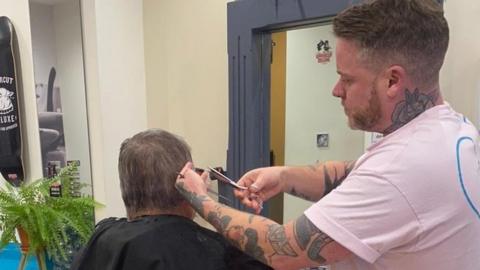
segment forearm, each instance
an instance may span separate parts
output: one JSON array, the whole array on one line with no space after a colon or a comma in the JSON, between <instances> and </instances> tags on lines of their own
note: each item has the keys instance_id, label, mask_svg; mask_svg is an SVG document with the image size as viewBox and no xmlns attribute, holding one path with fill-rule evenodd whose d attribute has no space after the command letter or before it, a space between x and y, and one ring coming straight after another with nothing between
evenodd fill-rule
<instances>
[{"instance_id":1,"label":"forearm","mask_svg":"<svg viewBox=\"0 0 480 270\"><path fill-rule=\"evenodd\" d=\"M198 213L216 228L218 232L222 234L237 247L258 260L270 265L277 270L296 269L330 263L341 260L349 256L350 252L316 227L304 214L299 218L284 225L279 224L266 218L230 208L215 201L207 195L207 188L203 179L191 169L191 163L187 163L179 174L175 187Z\"/></svg>"},{"instance_id":2,"label":"forearm","mask_svg":"<svg viewBox=\"0 0 480 270\"><path fill-rule=\"evenodd\" d=\"M304 215L296 220L284 225L279 224L266 218L237 210L221 204L215 201L206 195L200 195L187 191L180 187L180 191L200 215L210 223L236 247L258 260L278 270L297 269L308 267L328 264L342 260L350 255L349 251L334 241L327 235L316 228Z\"/></svg>"},{"instance_id":3,"label":"forearm","mask_svg":"<svg viewBox=\"0 0 480 270\"><path fill-rule=\"evenodd\" d=\"M323 163L318 163L314 165L303 167L286 167L281 174L282 181L284 182L284 191L292 195L311 201L317 201L330 192L344 181L353 168L355 161L331 161Z\"/></svg>"},{"instance_id":4,"label":"forearm","mask_svg":"<svg viewBox=\"0 0 480 270\"><path fill-rule=\"evenodd\" d=\"M241 250L258 260L277 269L299 269L295 266L302 264L297 252L288 241L285 232L285 227L274 222L266 218L252 214L239 211L219 203L206 196L197 196L192 192L189 196L192 204L197 212L212 225L234 245Z\"/></svg>"}]
</instances>

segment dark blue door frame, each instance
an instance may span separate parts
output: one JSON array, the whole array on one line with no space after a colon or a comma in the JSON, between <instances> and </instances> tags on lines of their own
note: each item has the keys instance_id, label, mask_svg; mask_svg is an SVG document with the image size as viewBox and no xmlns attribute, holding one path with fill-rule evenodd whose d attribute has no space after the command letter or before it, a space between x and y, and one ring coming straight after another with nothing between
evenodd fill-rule
<instances>
[{"instance_id":1,"label":"dark blue door frame","mask_svg":"<svg viewBox=\"0 0 480 270\"><path fill-rule=\"evenodd\" d=\"M233 179L237 179L249 170L270 165L269 121L270 99L270 68L271 46L271 31L296 27L302 27L328 21L342 10L361 1L347 0L238 0L227 3L228 43L229 105L229 128L227 156L227 175ZM219 185L220 193L233 199L230 187ZM232 207L242 208L237 200L233 200Z\"/></svg>"}]
</instances>

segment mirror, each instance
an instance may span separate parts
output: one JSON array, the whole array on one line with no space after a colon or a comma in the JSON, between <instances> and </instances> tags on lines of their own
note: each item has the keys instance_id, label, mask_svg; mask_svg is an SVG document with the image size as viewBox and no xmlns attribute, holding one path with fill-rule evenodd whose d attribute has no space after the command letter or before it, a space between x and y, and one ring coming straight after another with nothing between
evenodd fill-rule
<instances>
[{"instance_id":1,"label":"mirror","mask_svg":"<svg viewBox=\"0 0 480 270\"><path fill-rule=\"evenodd\" d=\"M229 135L227 155L227 175L233 179L238 179L249 169L272 165L276 155L271 155L270 121L271 107L271 83L275 83L271 80L272 33L288 29L311 26L330 21L339 12L357 1L353 0L320 1L312 0L300 1L296 0L268 1L245 0L227 2L228 58L229 82ZM219 191L222 195L232 197L233 201L232 207L243 209L241 205L227 189L219 185ZM262 214L271 217L271 212L279 208L269 202L264 207ZM281 223L281 218L272 218Z\"/></svg>"},{"instance_id":2,"label":"mirror","mask_svg":"<svg viewBox=\"0 0 480 270\"><path fill-rule=\"evenodd\" d=\"M335 66L330 64L321 65L318 61L324 62L327 58L326 47L333 53L333 45L328 37L317 37L308 42L306 51L297 51L298 54L308 53L309 69L319 71L320 67L326 70L325 76L310 71L308 76L301 76L307 68L295 65L291 68L299 76L297 80L308 90L311 100L297 95L296 85L291 87L294 96L285 98L287 90L283 90L283 105L275 105L274 98L282 95L273 96L274 86L279 80L272 77L275 68L272 64L272 56L275 52L277 46L271 46L273 35L287 31L307 31L308 28L329 25L334 16L349 6L361 1L353 0L319 1L313 0L299 1L295 0L269 1L243 0L227 3L228 25L229 102L229 141L227 153L227 172L230 177L236 179L250 169L272 165L280 165L291 157L275 153L275 148L283 150L287 135L285 129L280 136L277 131L286 128L287 122L285 118L291 116L285 115L276 125L272 120L276 112L284 112L292 104L285 104L288 99L301 105L300 98L310 102L315 102L314 98L326 97L337 106L327 105L334 108L327 114L321 109L318 101L314 109L305 107L307 115L301 115L294 111L296 121L289 121L293 126L302 125L314 118L325 122L307 130L305 134L289 134L306 140L300 142L306 144L308 156L294 157L288 163L313 163L317 160L332 159L350 159L351 155L339 156L329 156L324 153L340 143L346 147L351 144L355 145L352 155L358 157L354 151L362 151L370 142L375 136L365 136L362 132L352 141L344 136L350 133L344 133L326 124L333 122L331 116L345 117L341 107L330 94L336 75L326 68ZM283 196L277 201L269 201L264 207L262 214L280 223L284 220ZM228 191L219 186L221 195L230 196ZM345 119L338 125L348 130ZM239 202L235 201L233 207L243 209ZM284 80L288 84L296 78L291 77ZM282 138L279 142L274 139L276 136ZM284 77L288 77L285 66ZM307 85L309 81L317 85ZM314 93L315 88L321 92ZM321 157L313 156L321 153Z\"/></svg>"},{"instance_id":3,"label":"mirror","mask_svg":"<svg viewBox=\"0 0 480 270\"><path fill-rule=\"evenodd\" d=\"M84 73L80 0L30 0L30 12L35 86L41 146L43 175L48 177L56 173L69 162L74 162L78 165L80 181L89 185L80 190L84 194L92 195L89 144Z\"/></svg>"},{"instance_id":4,"label":"mirror","mask_svg":"<svg viewBox=\"0 0 480 270\"><path fill-rule=\"evenodd\" d=\"M271 138L270 142L275 158L275 165L285 165L290 166L310 164L332 160L357 160L364 151L364 132L351 130L339 99L332 95L332 90L338 79L335 56L335 38L333 34L331 22L305 28L295 29L272 33L271 93L270 102L271 107L270 122L279 122L271 126L270 130ZM312 203L290 195L284 194L283 222L292 220L309 207Z\"/></svg>"}]
</instances>

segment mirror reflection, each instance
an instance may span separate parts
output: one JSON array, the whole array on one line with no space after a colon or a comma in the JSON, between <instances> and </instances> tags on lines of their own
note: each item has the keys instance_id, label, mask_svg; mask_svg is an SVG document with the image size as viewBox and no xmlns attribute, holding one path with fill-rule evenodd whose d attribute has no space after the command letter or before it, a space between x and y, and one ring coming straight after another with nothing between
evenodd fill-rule
<instances>
[{"instance_id":1,"label":"mirror reflection","mask_svg":"<svg viewBox=\"0 0 480 270\"><path fill-rule=\"evenodd\" d=\"M43 176L51 176L57 174L59 169L71 161L79 164L79 179L89 185L81 191L91 196L91 176L85 90L82 41L80 2L76 0L30 0L30 6L31 26L35 84L37 99L37 106L41 147Z\"/></svg>"},{"instance_id":2,"label":"mirror reflection","mask_svg":"<svg viewBox=\"0 0 480 270\"><path fill-rule=\"evenodd\" d=\"M338 79L334 52L335 48L335 40L330 23L312 27L272 33L273 53L271 71L271 140L275 165L293 165L312 164L332 160L355 160L363 153L365 144L365 132L352 130L348 126L346 117L339 99L332 95L332 90ZM289 221L297 217L299 213L308 208L312 203L285 193L284 198L283 220L279 218L281 222Z\"/></svg>"}]
</instances>

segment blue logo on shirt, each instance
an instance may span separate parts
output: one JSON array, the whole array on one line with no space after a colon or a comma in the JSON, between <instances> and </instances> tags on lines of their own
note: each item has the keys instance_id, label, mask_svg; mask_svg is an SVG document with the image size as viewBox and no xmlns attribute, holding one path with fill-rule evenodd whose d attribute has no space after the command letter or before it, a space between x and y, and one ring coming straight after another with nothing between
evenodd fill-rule
<instances>
[{"instance_id":1,"label":"blue logo on shirt","mask_svg":"<svg viewBox=\"0 0 480 270\"><path fill-rule=\"evenodd\" d=\"M460 157L460 147L463 142L467 142L469 141L473 143L475 145L475 141L470 137L462 137L458 139L456 147L457 166L457 170L460 183L462 190L467 201L467 202L473 211L477 216L480 220L480 213L478 209L472 200L471 194L468 192L468 188L465 187L465 185L463 177L461 164ZM475 147L475 153L477 153L477 148Z\"/></svg>"}]
</instances>

